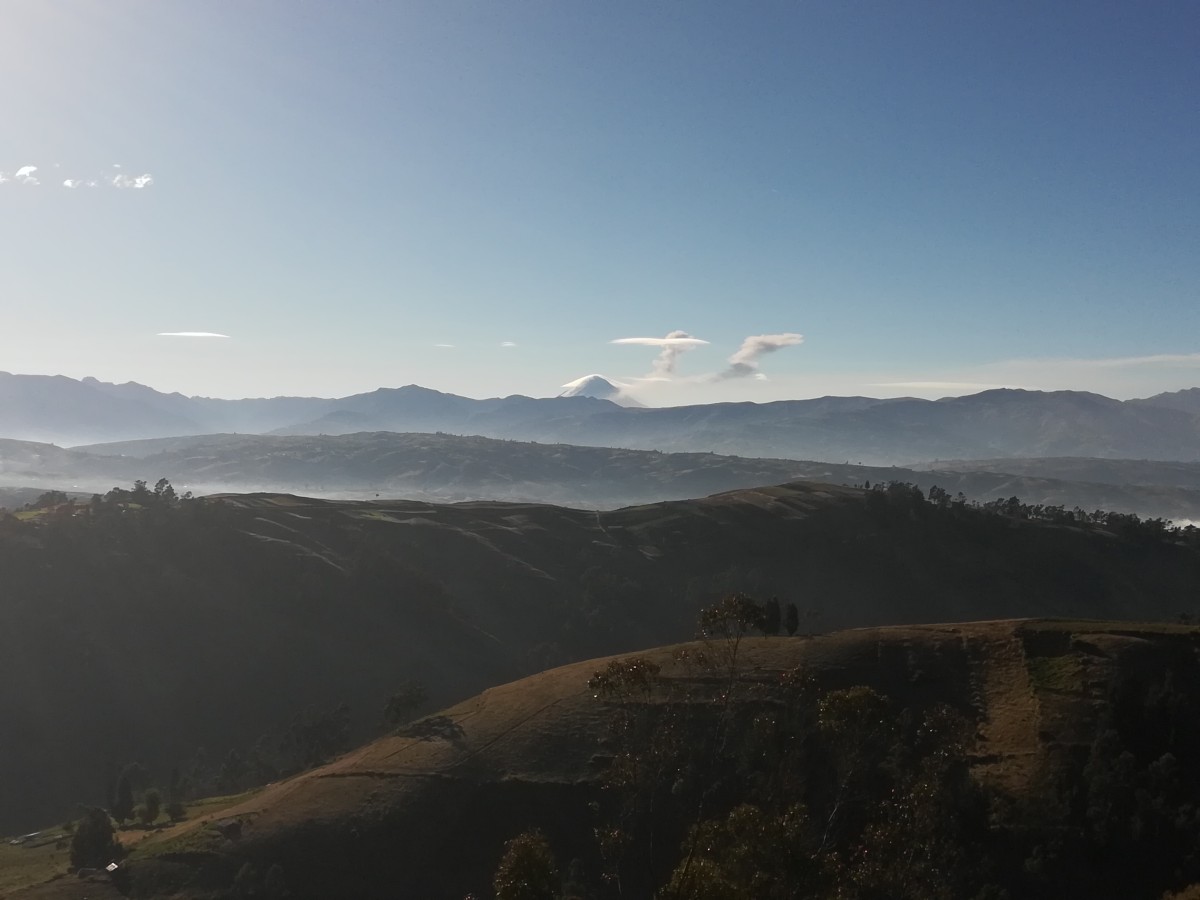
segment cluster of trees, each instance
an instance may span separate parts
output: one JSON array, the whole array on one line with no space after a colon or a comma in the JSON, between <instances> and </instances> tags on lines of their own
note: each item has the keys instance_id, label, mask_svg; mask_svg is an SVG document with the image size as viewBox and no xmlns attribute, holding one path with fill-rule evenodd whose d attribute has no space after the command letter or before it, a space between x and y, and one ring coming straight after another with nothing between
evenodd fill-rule
<instances>
[{"instance_id":1,"label":"cluster of trees","mask_svg":"<svg viewBox=\"0 0 1200 900\"><path fill-rule=\"evenodd\" d=\"M498 900L588 900L624 896L651 896L664 900L1003 900L1076 896L1155 899L1200 879L1200 665L1190 642L1160 652L1151 667L1128 671L1115 679L1093 742L1086 752L1049 749L1039 782L1027 793L1013 794L982 784L969 770L976 725L972 714L942 704L907 708L870 686L824 689L801 667L773 681L738 664L742 638L760 622L761 605L736 594L702 613L701 626L709 641L679 652L670 675L643 656L614 661L591 678L591 693L611 710L610 757L597 813L595 863L574 858L565 871L545 834L531 830L508 842L492 882Z\"/></svg>"},{"instance_id":2,"label":"cluster of trees","mask_svg":"<svg viewBox=\"0 0 1200 900\"><path fill-rule=\"evenodd\" d=\"M699 628L702 637L741 635L756 630L767 636L778 636L784 631L790 636L795 635L801 623L801 613L796 603L790 602L783 606L777 596L759 602L746 594L738 592L728 596L713 606L705 609L700 617ZM811 619L814 615L807 611L804 618Z\"/></svg>"},{"instance_id":3,"label":"cluster of trees","mask_svg":"<svg viewBox=\"0 0 1200 900\"><path fill-rule=\"evenodd\" d=\"M1142 518L1135 514L1098 510L1088 511L1078 507L1068 509L1060 505L1026 504L1015 496L983 502L969 500L960 492L955 495L936 485L930 487L927 495L916 485L904 482L877 483L873 486L868 482L863 486L870 490L868 501L877 511L889 505L910 509L924 504L966 515L994 516L1059 525L1103 529L1124 537L1147 541L1170 540L1200 546L1200 530L1193 526L1175 527L1167 520L1160 518Z\"/></svg>"},{"instance_id":4,"label":"cluster of trees","mask_svg":"<svg viewBox=\"0 0 1200 900\"><path fill-rule=\"evenodd\" d=\"M78 504L67 494L59 489L44 492L25 506L24 510L56 510L68 506L67 512L73 513L78 511L103 512L106 508L121 507L159 508L173 507L193 499L190 491L179 496L166 477L159 479L152 489L145 480L136 480L131 489L115 487L103 495L93 494L88 504Z\"/></svg>"},{"instance_id":5,"label":"cluster of trees","mask_svg":"<svg viewBox=\"0 0 1200 900\"><path fill-rule=\"evenodd\" d=\"M124 767L115 780L110 783L108 794L108 809L113 819L120 825L133 821L140 822L144 828L157 822L163 813L172 821L180 821L186 817L184 802L188 793L188 786L178 768L172 770L168 788L165 793L151 784L148 770L139 763L132 763Z\"/></svg>"}]
</instances>

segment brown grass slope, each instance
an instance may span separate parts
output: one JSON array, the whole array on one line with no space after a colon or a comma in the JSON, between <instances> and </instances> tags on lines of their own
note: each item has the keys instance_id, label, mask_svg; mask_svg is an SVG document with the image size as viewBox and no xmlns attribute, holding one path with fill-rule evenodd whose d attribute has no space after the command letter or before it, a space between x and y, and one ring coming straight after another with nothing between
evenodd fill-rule
<instances>
[{"instance_id":1,"label":"brown grass slope","mask_svg":"<svg viewBox=\"0 0 1200 900\"><path fill-rule=\"evenodd\" d=\"M294 897L386 897L461 898L471 891L487 897L489 880L506 839L527 828L542 827L560 858L588 857L594 816L590 812L608 757L612 710L589 690L588 678L608 661L601 659L566 666L492 689L308 773L271 786L220 816L241 821L241 838L224 840L207 820L185 823L143 842L129 863L135 896L221 897L242 864L282 865ZM783 674L801 666L826 690L866 684L889 696L897 708L926 709L942 702L955 708L977 723L971 763L977 779L1018 796L1035 789L1038 774L1093 742L1113 682L1154 670L1165 656L1198 654L1200 635L1194 629L1172 626L1029 620L856 629L812 638L746 639L739 654L739 678L777 686ZM674 660L676 648L665 647L640 654L660 664L665 679L694 679L697 673Z\"/></svg>"}]
</instances>

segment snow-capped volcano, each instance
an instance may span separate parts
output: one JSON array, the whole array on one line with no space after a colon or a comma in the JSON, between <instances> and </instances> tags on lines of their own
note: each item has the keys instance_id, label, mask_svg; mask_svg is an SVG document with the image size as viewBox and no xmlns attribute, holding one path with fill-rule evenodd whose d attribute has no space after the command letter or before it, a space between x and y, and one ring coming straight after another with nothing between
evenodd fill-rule
<instances>
[{"instance_id":1,"label":"snow-capped volcano","mask_svg":"<svg viewBox=\"0 0 1200 900\"><path fill-rule=\"evenodd\" d=\"M564 390L557 396L564 397L582 396L608 400L622 406L631 407L643 407L641 403L624 393L625 386L613 382L600 374L591 374L576 379L563 385Z\"/></svg>"}]
</instances>

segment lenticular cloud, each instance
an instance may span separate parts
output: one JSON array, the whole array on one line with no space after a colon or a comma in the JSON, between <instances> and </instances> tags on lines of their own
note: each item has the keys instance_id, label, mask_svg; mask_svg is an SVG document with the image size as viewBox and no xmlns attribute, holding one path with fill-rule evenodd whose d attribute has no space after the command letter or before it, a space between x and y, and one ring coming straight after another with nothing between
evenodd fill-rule
<instances>
[{"instance_id":1,"label":"lenticular cloud","mask_svg":"<svg viewBox=\"0 0 1200 900\"><path fill-rule=\"evenodd\" d=\"M652 375L661 377L668 376L674 373L679 356L684 352L709 343L705 340L696 338L684 331L676 330L661 338L649 337L638 337L615 339L611 343L618 344L661 347L658 357L653 362Z\"/></svg>"}]
</instances>

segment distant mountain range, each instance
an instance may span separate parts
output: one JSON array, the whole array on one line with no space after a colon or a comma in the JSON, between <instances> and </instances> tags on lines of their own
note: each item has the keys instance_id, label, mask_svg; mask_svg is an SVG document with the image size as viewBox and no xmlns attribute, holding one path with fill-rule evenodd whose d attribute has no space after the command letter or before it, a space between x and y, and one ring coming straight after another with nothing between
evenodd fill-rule
<instances>
[{"instance_id":1,"label":"distant mountain range","mask_svg":"<svg viewBox=\"0 0 1200 900\"><path fill-rule=\"evenodd\" d=\"M752 456L836 460L882 465L945 459L1064 456L1192 461L1200 459L1200 388L1123 402L1087 392L1042 392L1004 389L939 400L834 397L766 403L727 403L661 408L628 408L596 397L572 396L539 399L521 396L477 400L411 385L334 399L289 397L225 400L165 394L136 383L117 385L86 378L0 374L0 437L68 445L222 432L335 435L368 431L441 432L544 442L675 451L708 451Z\"/></svg>"}]
</instances>

